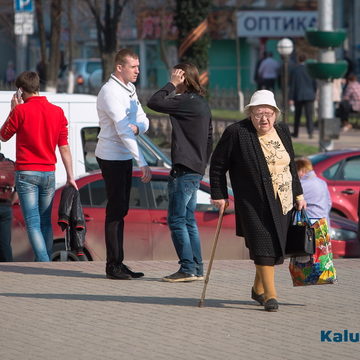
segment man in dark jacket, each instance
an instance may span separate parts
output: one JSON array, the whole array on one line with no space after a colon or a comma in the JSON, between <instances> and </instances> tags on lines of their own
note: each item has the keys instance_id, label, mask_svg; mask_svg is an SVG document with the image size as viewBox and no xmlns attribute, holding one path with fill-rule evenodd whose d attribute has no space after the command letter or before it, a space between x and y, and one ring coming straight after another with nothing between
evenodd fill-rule
<instances>
[{"instance_id":1,"label":"man in dark jacket","mask_svg":"<svg viewBox=\"0 0 360 360\"><path fill-rule=\"evenodd\" d=\"M302 108L305 108L306 125L309 138L313 138L313 129L314 127L313 123L314 103L316 95L316 80L310 76L306 69L305 65L306 55L300 55L298 59L299 63L292 71L290 79L290 93L289 98L291 103L294 103L295 107L294 128L292 135L294 138L298 137L300 122L301 120Z\"/></svg>"},{"instance_id":2,"label":"man in dark jacket","mask_svg":"<svg viewBox=\"0 0 360 360\"><path fill-rule=\"evenodd\" d=\"M170 81L150 98L148 105L153 110L169 114L172 126L171 156L173 165L169 178L168 189L169 195L168 222L171 232L172 239L179 259L180 269L174 274L164 277L163 281L174 282L183 282L203 279L203 266L200 241L198 229L194 214L196 206L197 191L212 150L212 135L211 112L207 102L203 97L204 91L200 84L198 70L194 64L182 63L174 67Z\"/></svg>"}]
</instances>

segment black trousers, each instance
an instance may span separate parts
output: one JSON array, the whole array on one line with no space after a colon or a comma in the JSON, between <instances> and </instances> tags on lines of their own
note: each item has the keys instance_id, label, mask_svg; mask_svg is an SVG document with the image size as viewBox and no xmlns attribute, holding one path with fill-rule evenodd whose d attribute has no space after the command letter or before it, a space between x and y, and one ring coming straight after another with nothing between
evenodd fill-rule
<instances>
[{"instance_id":1,"label":"black trousers","mask_svg":"<svg viewBox=\"0 0 360 360\"><path fill-rule=\"evenodd\" d=\"M348 121L350 113L353 112L352 106L349 101L345 100L344 100L340 102L337 114L340 117L341 121L341 126L345 126Z\"/></svg>"},{"instance_id":2,"label":"black trousers","mask_svg":"<svg viewBox=\"0 0 360 360\"><path fill-rule=\"evenodd\" d=\"M128 214L132 177L132 160L119 161L115 160L105 160L97 158L98 163L102 172L105 184L107 197L108 200L106 208L105 229L105 237L107 257L107 265L121 265L124 259L124 251L123 247L124 237L124 217Z\"/></svg>"},{"instance_id":3,"label":"black trousers","mask_svg":"<svg viewBox=\"0 0 360 360\"><path fill-rule=\"evenodd\" d=\"M306 124L308 135L312 135L314 127L313 121L314 105L314 101L295 101L294 103L295 107L294 122L294 129L293 134L295 137L298 136L302 112L302 108L304 108L305 112Z\"/></svg>"}]
</instances>

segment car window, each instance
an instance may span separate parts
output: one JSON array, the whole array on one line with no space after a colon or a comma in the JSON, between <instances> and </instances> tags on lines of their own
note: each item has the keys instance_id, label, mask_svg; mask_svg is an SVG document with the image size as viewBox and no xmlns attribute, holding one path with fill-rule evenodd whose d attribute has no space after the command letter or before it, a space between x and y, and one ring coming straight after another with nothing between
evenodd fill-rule
<instances>
[{"instance_id":1,"label":"car window","mask_svg":"<svg viewBox=\"0 0 360 360\"><path fill-rule=\"evenodd\" d=\"M341 161L333 165L327 169L323 172L323 175L325 178L330 180L335 178L339 168L341 164Z\"/></svg>"},{"instance_id":2,"label":"car window","mask_svg":"<svg viewBox=\"0 0 360 360\"><path fill-rule=\"evenodd\" d=\"M73 70L75 73L79 73L81 70L81 66L83 65L79 62L74 62L73 65Z\"/></svg>"},{"instance_id":3,"label":"car window","mask_svg":"<svg viewBox=\"0 0 360 360\"><path fill-rule=\"evenodd\" d=\"M203 212L208 211L218 211L216 207L211 204L211 197L209 193L201 189L199 189L197 193L197 205L196 210L199 211Z\"/></svg>"},{"instance_id":4,"label":"car window","mask_svg":"<svg viewBox=\"0 0 360 360\"><path fill-rule=\"evenodd\" d=\"M153 203L155 204L155 208L157 209L166 210L168 207L168 202L169 200L168 195L167 184L167 180L158 180L154 179L154 180L150 182L150 184L152 195Z\"/></svg>"},{"instance_id":5,"label":"car window","mask_svg":"<svg viewBox=\"0 0 360 360\"><path fill-rule=\"evenodd\" d=\"M138 143L143 155L145 159L145 160L149 166L158 166L158 160L156 156L140 141L138 139ZM134 159L134 164L137 164L135 160Z\"/></svg>"},{"instance_id":6,"label":"car window","mask_svg":"<svg viewBox=\"0 0 360 360\"><path fill-rule=\"evenodd\" d=\"M99 166L96 159L95 154L95 150L97 142L97 138L100 128L98 127L87 127L81 129L81 136L83 148L84 162L86 172L99 169Z\"/></svg>"},{"instance_id":7,"label":"car window","mask_svg":"<svg viewBox=\"0 0 360 360\"><path fill-rule=\"evenodd\" d=\"M83 207L106 207L107 202L105 186L104 180L101 179L90 183L86 185L79 189L80 196L81 202ZM147 208L147 204L146 197L141 195L142 191L142 184L139 177L132 177L132 186L130 196L130 200L129 204L130 208Z\"/></svg>"},{"instance_id":8,"label":"car window","mask_svg":"<svg viewBox=\"0 0 360 360\"><path fill-rule=\"evenodd\" d=\"M144 134L143 134L137 138L140 145L143 149L162 161L163 162L165 167L170 168L171 168L171 161L169 157L156 145L151 141L149 137Z\"/></svg>"},{"instance_id":9,"label":"car window","mask_svg":"<svg viewBox=\"0 0 360 360\"><path fill-rule=\"evenodd\" d=\"M83 148L84 163L85 167L85 171L89 172L90 171L100 169L95 156L95 151L96 145L98 140L97 137L100 131L100 127L96 126L97 127L85 127L81 129L81 136ZM156 149L153 143L151 148L144 140L143 138L138 137L137 139L140 148L146 161L149 166L159 166L159 162L157 156L155 155ZM171 162L164 154L164 161ZM137 166L137 161L133 160L134 165ZM151 140L148 140L148 143L151 143ZM158 149L159 156L161 155Z\"/></svg>"},{"instance_id":10,"label":"car window","mask_svg":"<svg viewBox=\"0 0 360 360\"><path fill-rule=\"evenodd\" d=\"M168 204L169 200L168 195L168 183L166 179L153 179L150 183L151 190L152 196L152 201L156 209L167 210L168 208ZM217 209L211 204L210 199L210 194L200 188L197 192L197 204L196 211L204 212L207 211L217 211Z\"/></svg>"},{"instance_id":11,"label":"car window","mask_svg":"<svg viewBox=\"0 0 360 360\"><path fill-rule=\"evenodd\" d=\"M86 72L90 74L91 74L95 71L101 68L102 67L101 62L95 61L97 62L93 61L89 61L91 62L87 62L86 68Z\"/></svg>"},{"instance_id":12,"label":"car window","mask_svg":"<svg viewBox=\"0 0 360 360\"><path fill-rule=\"evenodd\" d=\"M341 180L352 181L360 181L360 156L358 157L354 157L347 159L345 163L344 164L341 174Z\"/></svg>"},{"instance_id":13,"label":"car window","mask_svg":"<svg viewBox=\"0 0 360 360\"><path fill-rule=\"evenodd\" d=\"M309 156L309 158L313 165L314 165L320 162L329 158L329 155L325 153L321 153L317 154L314 154Z\"/></svg>"},{"instance_id":14,"label":"car window","mask_svg":"<svg viewBox=\"0 0 360 360\"><path fill-rule=\"evenodd\" d=\"M86 185L79 189L81 203L83 207L105 207L107 202L105 189L105 185L103 180L97 180Z\"/></svg>"}]
</instances>

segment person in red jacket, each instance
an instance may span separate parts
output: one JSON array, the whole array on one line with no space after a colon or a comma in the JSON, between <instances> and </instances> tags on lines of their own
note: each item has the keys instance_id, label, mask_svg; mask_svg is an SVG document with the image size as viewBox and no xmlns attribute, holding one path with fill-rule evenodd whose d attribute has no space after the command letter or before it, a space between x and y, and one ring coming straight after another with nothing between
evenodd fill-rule
<instances>
[{"instance_id":1,"label":"person in red jacket","mask_svg":"<svg viewBox=\"0 0 360 360\"><path fill-rule=\"evenodd\" d=\"M55 182L56 146L58 146L67 175L67 183L77 188L73 174L71 153L68 143L68 137L67 120L62 109L48 102L47 98L39 95L40 81L38 73L30 71L25 71L18 76L15 82L18 91L11 100L11 112L0 130L0 141L6 141L16 134L16 160L15 164L16 178L16 186L27 230L28 236L34 252L36 261L50 261L52 252L53 240L51 217L52 203L55 190Z\"/></svg>"}]
</instances>

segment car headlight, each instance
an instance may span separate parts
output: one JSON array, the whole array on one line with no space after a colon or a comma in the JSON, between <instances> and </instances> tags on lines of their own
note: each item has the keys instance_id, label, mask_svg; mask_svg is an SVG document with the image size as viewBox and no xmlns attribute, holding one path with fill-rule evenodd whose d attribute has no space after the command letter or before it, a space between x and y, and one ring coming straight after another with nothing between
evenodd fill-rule
<instances>
[{"instance_id":1,"label":"car headlight","mask_svg":"<svg viewBox=\"0 0 360 360\"><path fill-rule=\"evenodd\" d=\"M353 231L343 229L335 228L331 228L330 233L330 237L332 240L336 240L349 241L357 239L357 233Z\"/></svg>"}]
</instances>

